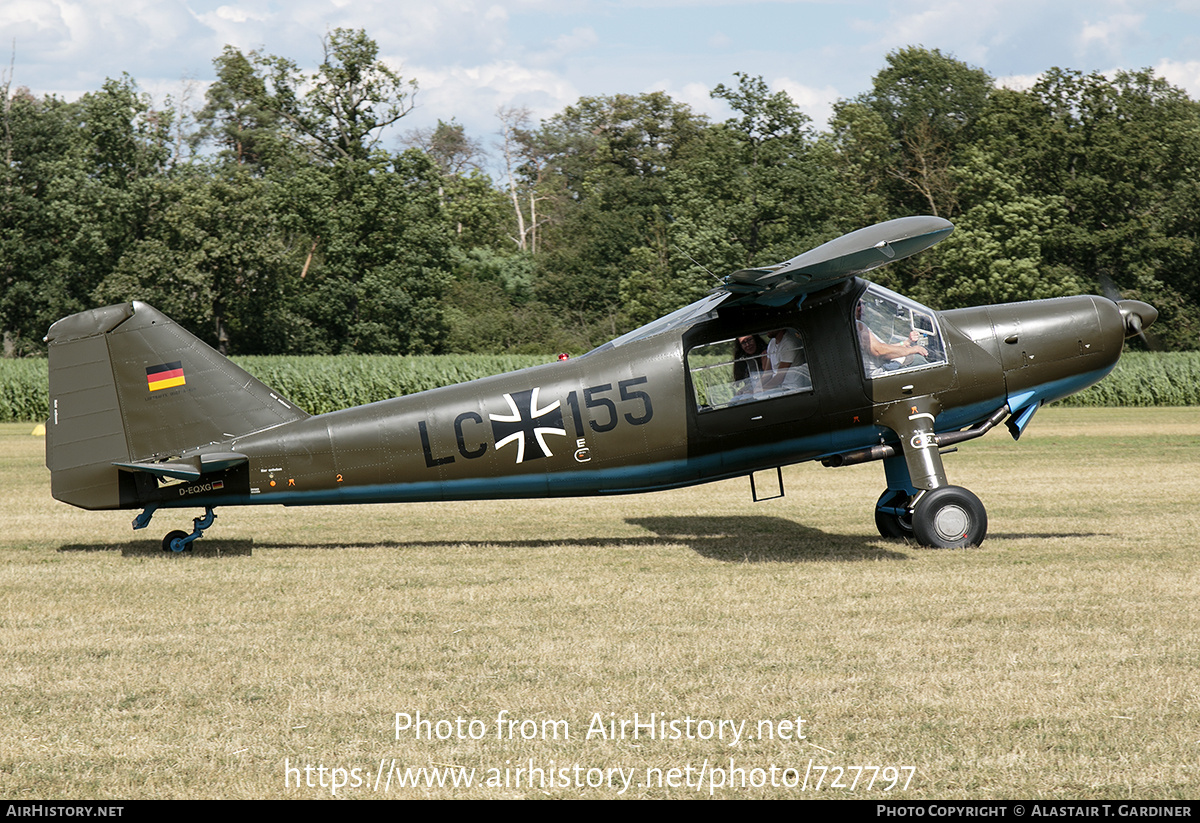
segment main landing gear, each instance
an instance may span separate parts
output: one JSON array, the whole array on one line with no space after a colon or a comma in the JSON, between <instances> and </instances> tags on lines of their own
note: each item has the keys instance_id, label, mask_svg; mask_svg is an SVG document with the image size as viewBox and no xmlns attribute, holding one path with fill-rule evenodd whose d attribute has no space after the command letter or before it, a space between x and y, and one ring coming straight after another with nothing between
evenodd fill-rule
<instances>
[{"instance_id":1,"label":"main landing gear","mask_svg":"<svg viewBox=\"0 0 1200 823\"><path fill-rule=\"evenodd\" d=\"M915 539L918 544L930 548L957 548L980 545L987 533L987 514L979 498L965 488L948 485L941 457L942 449L981 436L1010 415L1010 406L1005 404L972 428L937 435L933 424L940 407L936 398L924 397L891 404L877 416L876 423L893 431L900 441L829 456L822 461L825 466L834 467L882 460L888 485L875 505L875 523L880 535L890 539ZM1021 413L1023 422L1037 409L1036 405ZM1008 423L1016 436L1024 422Z\"/></svg>"},{"instance_id":2,"label":"main landing gear","mask_svg":"<svg viewBox=\"0 0 1200 823\"><path fill-rule=\"evenodd\" d=\"M193 519L193 529L191 533L180 530L174 530L165 535L161 544L162 550L177 553L191 551L193 542L202 536L203 532L212 525L217 517L212 506L205 508L205 515ZM147 527L157 507L150 506L134 519L133 526L135 530Z\"/></svg>"},{"instance_id":3,"label":"main landing gear","mask_svg":"<svg viewBox=\"0 0 1200 823\"><path fill-rule=\"evenodd\" d=\"M891 408L886 424L901 437L900 454L893 452L883 460L889 488L877 500L875 511L876 526L882 537L894 539L915 539L919 545L930 548L958 548L980 545L987 534L987 517L985 509L978 497L967 489L947 484L941 456L939 440L932 427L937 410L933 403L918 400ZM989 419L987 428L995 424ZM996 420L1002 416L998 410Z\"/></svg>"},{"instance_id":4,"label":"main landing gear","mask_svg":"<svg viewBox=\"0 0 1200 823\"><path fill-rule=\"evenodd\" d=\"M909 500L907 493L901 490L887 490L876 505L876 525L882 537L894 539L915 539L918 544L930 548L957 548L980 545L987 533L987 517L985 509L979 498L967 489L955 486L943 486L929 491L920 491Z\"/></svg>"}]
</instances>

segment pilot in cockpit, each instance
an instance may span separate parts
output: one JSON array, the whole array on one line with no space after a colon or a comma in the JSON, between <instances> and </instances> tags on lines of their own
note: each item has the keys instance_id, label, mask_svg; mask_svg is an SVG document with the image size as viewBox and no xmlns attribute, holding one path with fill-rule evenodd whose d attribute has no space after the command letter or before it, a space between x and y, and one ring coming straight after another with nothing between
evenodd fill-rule
<instances>
[{"instance_id":1,"label":"pilot in cockpit","mask_svg":"<svg viewBox=\"0 0 1200 823\"><path fill-rule=\"evenodd\" d=\"M864 360L871 369L886 371L927 364L928 350L920 344L921 332L916 329L911 329L906 339L898 343L886 343L874 333L863 319L863 309L861 300L855 307L856 324Z\"/></svg>"}]
</instances>

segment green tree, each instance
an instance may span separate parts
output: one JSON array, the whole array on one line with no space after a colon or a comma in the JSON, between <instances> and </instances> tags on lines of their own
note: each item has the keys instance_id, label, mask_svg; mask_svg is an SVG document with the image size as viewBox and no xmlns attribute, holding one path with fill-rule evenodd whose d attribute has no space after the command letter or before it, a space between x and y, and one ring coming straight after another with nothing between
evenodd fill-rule
<instances>
[{"instance_id":1,"label":"green tree","mask_svg":"<svg viewBox=\"0 0 1200 823\"><path fill-rule=\"evenodd\" d=\"M736 115L722 124L709 125L683 149L667 175L665 219L656 224L643 245L634 248L620 286L623 305L631 319L642 324L698 298L714 286L714 278L747 266L776 263L826 239L831 229L828 206L833 180L828 147L816 143L808 119L785 92L771 92L764 80L737 73L738 87L717 86L712 95L727 101Z\"/></svg>"},{"instance_id":2,"label":"green tree","mask_svg":"<svg viewBox=\"0 0 1200 823\"><path fill-rule=\"evenodd\" d=\"M988 73L934 50L911 46L888 54L887 64L873 79L871 91L835 107L834 133L840 138L839 148L855 169L858 184L869 191L882 191L895 216L922 212L951 218L958 210L952 169L975 139L994 84Z\"/></svg>"},{"instance_id":3,"label":"green tree","mask_svg":"<svg viewBox=\"0 0 1200 823\"><path fill-rule=\"evenodd\" d=\"M133 299L145 300L192 329L223 354L288 352L298 343L297 326L301 321L288 308L294 298L300 256L272 206L268 183L252 177L247 169L235 166L215 173L201 167L164 181L160 191L162 207L143 235L126 250L115 268L94 291L95 303L104 304Z\"/></svg>"},{"instance_id":4,"label":"green tree","mask_svg":"<svg viewBox=\"0 0 1200 823\"><path fill-rule=\"evenodd\" d=\"M1051 265L1068 268L1099 292L1102 281L1111 281L1127 296L1143 299L1160 307L1162 319L1156 328L1170 345L1193 347L1200 328L1200 289L1194 274L1199 263L1196 170L1200 165L1200 105L1150 71L1120 72L1114 77L1052 69L1029 93L1032 109L1042 115L1019 124L1007 120L1013 131L1035 141L1005 158L1009 173L1019 164L1041 190L1063 197L1068 219L1055 224L1044 239L1046 259Z\"/></svg>"},{"instance_id":5,"label":"green tree","mask_svg":"<svg viewBox=\"0 0 1200 823\"><path fill-rule=\"evenodd\" d=\"M261 171L268 167L280 164L291 166L298 165L282 131L282 115L270 106L266 82L255 66L260 56L254 51L248 57L233 46L226 46L221 55L213 61L218 78L206 91L206 105L197 114L201 138L215 143L219 148L219 156L224 162Z\"/></svg>"},{"instance_id":6,"label":"green tree","mask_svg":"<svg viewBox=\"0 0 1200 823\"><path fill-rule=\"evenodd\" d=\"M0 302L7 352L17 354L38 346L48 324L60 316L92 307L92 292L154 219L160 181L170 168L172 112L155 109L129 76L107 80L102 89L68 105L54 99L38 100L27 94L6 94L5 203L0 208L0 276L7 284Z\"/></svg>"},{"instance_id":7,"label":"green tree","mask_svg":"<svg viewBox=\"0 0 1200 823\"><path fill-rule=\"evenodd\" d=\"M621 281L646 253L633 250L647 247L654 237L663 235L668 220L668 172L688 143L697 138L707 122L662 92L641 95L585 98L545 123L536 136L537 152L546 165L539 191L545 197L546 219L539 237L536 286L538 298L573 320L580 336L599 343L636 322L622 311Z\"/></svg>"},{"instance_id":8,"label":"green tree","mask_svg":"<svg viewBox=\"0 0 1200 823\"><path fill-rule=\"evenodd\" d=\"M464 127L453 119L449 123L439 120L436 126L410 131L406 136L406 143L425 152L444 176L458 176L467 174L472 170L479 170L483 155L483 150L479 142L468 136Z\"/></svg>"},{"instance_id":9,"label":"green tree","mask_svg":"<svg viewBox=\"0 0 1200 823\"><path fill-rule=\"evenodd\" d=\"M443 348L446 331L441 300L451 276L453 238L438 197L438 172L426 155L414 149L392 158L377 152L365 160L343 160L331 166L308 166L276 184L291 230L317 241L311 264L305 268L295 311L307 319L310 337L304 343L305 350L330 353L349 352L407 353L435 352Z\"/></svg>"},{"instance_id":10,"label":"green tree","mask_svg":"<svg viewBox=\"0 0 1200 823\"><path fill-rule=\"evenodd\" d=\"M494 248L504 245L507 210L504 197L480 167L485 159L481 144L467 135L462 125L454 121L447 123L439 120L437 126L409 131L404 143L425 153L437 170L440 179L438 189L440 202L454 233L456 246L466 249L481 247Z\"/></svg>"},{"instance_id":11,"label":"green tree","mask_svg":"<svg viewBox=\"0 0 1200 823\"><path fill-rule=\"evenodd\" d=\"M294 169L275 166L268 173L273 201L283 227L305 251L292 311L304 320L296 326L297 345L310 352L432 352L442 347L446 332L440 299L450 278L453 236L442 201L447 189L430 156L414 149L392 157L377 148L383 130L409 113L416 85L378 59L378 45L361 30L334 29L324 42L324 60L316 72L306 74L288 58L258 55L252 60L263 87L256 105L278 116L284 134L306 153L309 161Z\"/></svg>"},{"instance_id":12,"label":"green tree","mask_svg":"<svg viewBox=\"0 0 1200 823\"><path fill-rule=\"evenodd\" d=\"M398 121L411 111L417 86L416 80L404 80L398 72L379 59L377 43L363 31L336 28L323 40L324 60L315 73L302 72L291 59L273 56L259 56L256 62L265 82L259 105L276 113L286 122L289 134L316 158L326 162L368 159L380 140L382 130Z\"/></svg>"},{"instance_id":13,"label":"green tree","mask_svg":"<svg viewBox=\"0 0 1200 823\"><path fill-rule=\"evenodd\" d=\"M72 128L67 104L53 98L37 99L24 88L11 92L6 84L4 91L3 131L1 136L4 142L3 195L0 199L0 327L3 337L3 357L22 356L40 349L40 338L65 305L52 297L58 286L54 281L55 268L64 251L55 203L48 192L55 187L62 159L71 151Z\"/></svg>"},{"instance_id":14,"label":"green tree","mask_svg":"<svg viewBox=\"0 0 1200 823\"><path fill-rule=\"evenodd\" d=\"M587 343L567 331L558 312L533 297L534 263L531 255L517 251L498 252L483 248L455 252L455 281L446 294L447 347L449 351L469 353L507 352L522 353L581 352L588 348Z\"/></svg>"},{"instance_id":15,"label":"green tree","mask_svg":"<svg viewBox=\"0 0 1200 823\"><path fill-rule=\"evenodd\" d=\"M1000 172L993 158L977 151L954 173L961 198L974 204L955 219L955 231L937 250L937 266L932 277L915 296L944 308L1045 298L1084 293L1089 283L1070 268L1047 262L1044 241L1068 216L1063 196L1032 193L1022 178Z\"/></svg>"}]
</instances>

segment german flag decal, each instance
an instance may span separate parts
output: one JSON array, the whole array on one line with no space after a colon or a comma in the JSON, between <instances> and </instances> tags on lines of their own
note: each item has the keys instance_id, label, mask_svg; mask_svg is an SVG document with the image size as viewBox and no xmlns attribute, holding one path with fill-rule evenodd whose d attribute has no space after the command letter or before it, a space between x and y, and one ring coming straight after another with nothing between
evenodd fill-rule
<instances>
[{"instance_id":1,"label":"german flag decal","mask_svg":"<svg viewBox=\"0 0 1200 823\"><path fill-rule=\"evenodd\" d=\"M185 378L181 361L146 368L148 387L151 392L185 385Z\"/></svg>"}]
</instances>

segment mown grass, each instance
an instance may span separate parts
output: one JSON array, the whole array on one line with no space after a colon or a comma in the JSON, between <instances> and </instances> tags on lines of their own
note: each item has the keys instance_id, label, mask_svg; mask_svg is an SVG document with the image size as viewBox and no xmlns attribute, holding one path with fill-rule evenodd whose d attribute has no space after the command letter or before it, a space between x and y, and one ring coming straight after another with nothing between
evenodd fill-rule
<instances>
[{"instance_id":1,"label":"mown grass","mask_svg":"<svg viewBox=\"0 0 1200 823\"><path fill-rule=\"evenodd\" d=\"M990 536L977 550L938 552L878 539L869 513L883 481L878 465L829 470L810 465L785 469L786 499L752 505L744 480L625 498L297 509L223 509L196 556L163 556L152 544L195 513L159 513L146 537L128 530L132 513L82 513L50 499L39 439L24 425L0 425L0 698L0 793L9 798L323 797L330 788L285 786L284 763L375 771L381 762L413 766L573 768L659 768L744 767L911 766L916 773L906 791L716 787L716 797L1083 798L1193 798L1200 794L1200 596L1200 471L1200 409L1050 409L1042 410L1017 445L997 431L946 459L951 480L975 490L989 507ZM804 721L805 740L585 740L590 718L628 720L653 713L673 719ZM617 789L513 787L397 789L343 788L344 797L616 797ZM396 712L482 722L488 738L427 740L393 730ZM571 739L494 739L500 711L517 720L567 720ZM710 791L637 785L622 796L697 797Z\"/></svg>"}]
</instances>

